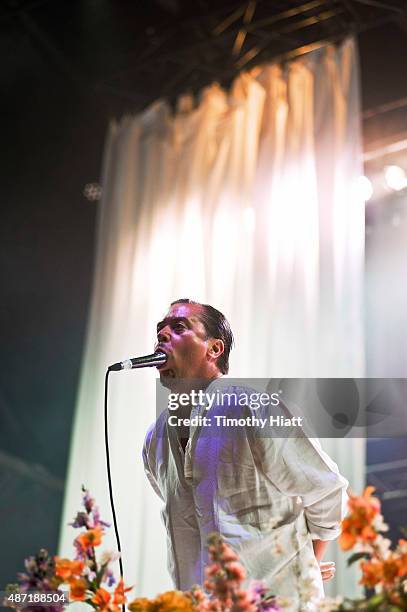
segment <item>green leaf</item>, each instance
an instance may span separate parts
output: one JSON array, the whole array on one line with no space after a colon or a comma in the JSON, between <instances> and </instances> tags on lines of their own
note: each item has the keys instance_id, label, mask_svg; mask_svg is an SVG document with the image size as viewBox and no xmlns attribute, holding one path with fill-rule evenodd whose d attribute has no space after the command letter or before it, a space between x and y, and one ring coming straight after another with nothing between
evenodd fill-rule
<instances>
[{"instance_id":1,"label":"green leaf","mask_svg":"<svg viewBox=\"0 0 407 612\"><path fill-rule=\"evenodd\" d=\"M369 553L365 552L359 552L351 555L347 561L347 565L349 566L359 560L363 558L368 558L370 557Z\"/></svg>"},{"instance_id":2,"label":"green leaf","mask_svg":"<svg viewBox=\"0 0 407 612\"><path fill-rule=\"evenodd\" d=\"M373 596L367 600L367 610L373 610L379 607L382 602L383 604L384 599L384 595L382 594L378 594Z\"/></svg>"}]
</instances>

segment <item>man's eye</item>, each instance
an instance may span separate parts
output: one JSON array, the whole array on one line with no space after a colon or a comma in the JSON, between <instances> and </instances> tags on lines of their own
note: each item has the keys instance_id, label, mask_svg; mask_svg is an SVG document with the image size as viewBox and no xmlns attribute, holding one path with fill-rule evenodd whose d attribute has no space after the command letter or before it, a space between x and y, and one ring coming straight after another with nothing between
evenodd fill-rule
<instances>
[{"instance_id":1,"label":"man's eye","mask_svg":"<svg viewBox=\"0 0 407 612\"><path fill-rule=\"evenodd\" d=\"M184 324L180 323L176 323L173 328L177 333L185 331L186 328Z\"/></svg>"}]
</instances>

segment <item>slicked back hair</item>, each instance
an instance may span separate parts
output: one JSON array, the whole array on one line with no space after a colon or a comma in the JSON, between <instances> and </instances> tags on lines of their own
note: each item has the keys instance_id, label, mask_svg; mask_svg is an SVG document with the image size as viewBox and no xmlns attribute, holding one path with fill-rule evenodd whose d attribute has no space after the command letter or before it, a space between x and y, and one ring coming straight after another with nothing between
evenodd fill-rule
<instances>
[{"instance_id":1,"label":"slicked back hair","mask_svg":"<svg viewBox=\"0 0 407 612\"><path fill-rule=\"evenodd\" d=\"M200 303L186 298L178 299L171 303L171 306L179 303L192 304L201 306L202 311L199 315L199 318L204 326L207 334L207 338L221 339L224 344L224 351L218 358L216 363L219 370L222 374L227 374L229 370L229 357L230 351L234 343L234 337L228 321L220 311L209 305Z\"/></svg>"}]
</instances>

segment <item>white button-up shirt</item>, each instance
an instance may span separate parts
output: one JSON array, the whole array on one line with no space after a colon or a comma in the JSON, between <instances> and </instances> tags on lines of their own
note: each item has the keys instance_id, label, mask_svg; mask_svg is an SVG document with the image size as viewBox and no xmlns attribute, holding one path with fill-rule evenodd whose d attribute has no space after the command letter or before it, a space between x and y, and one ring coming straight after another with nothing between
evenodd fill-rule
<instances>
[{"instance_id":1,"label":"white button-up shirt","mask_svg":"<svg viewBox=\"0 0 407 612\"><path fill-rule=\"evenodd\" d=\"M321 448L317 441L304 436L285 438L261 435L254 427L227 428L191 426L187 445L184 453L175 428L168 425L169 410L165 410L148 431L143 450L143 457L146 473L154 489L164 503L162 514L168 537L168 566L176 588L187 590L194 584L204 584L204 567L208 564L207 537L213 532L220 533L239 555L250 579L263 580L274 594L293 597L298 601L302 591L311 587L323 597L321 574L313 552L312 539L331 540L339 536L341 519L345 516L348 481L340 475L336 465ZM191 417L202 415L213 417L217 414L240 416L251 414L248 406L213 406L208 412L205 405L192 408ZM220 385L224 393L227 380L218 379L210 384L206 392L212 391Z\"/></svg>"}]
</instances>

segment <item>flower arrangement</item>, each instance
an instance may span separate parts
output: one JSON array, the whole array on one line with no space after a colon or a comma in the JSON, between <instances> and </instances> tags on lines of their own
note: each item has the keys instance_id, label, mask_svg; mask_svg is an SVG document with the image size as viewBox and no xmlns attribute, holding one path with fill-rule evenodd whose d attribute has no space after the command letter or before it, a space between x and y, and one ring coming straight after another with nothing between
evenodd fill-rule
<instances>
[{"instance_id":1,"label":"flower arrangement","mask_svg":"<svg viewBox=\"0 0 407 612\"><path fill-rule=\"evenodd\" d=\"M4 606L18 608L22 607L28 612L59 612L64 609L65 598L61 586L65 586L68 592L69 602L81 601L102 612L120 612L120 607L126 603L126 592L132 589L125 587L122 580L116 583L110 564L120 556L116 553L104 553L97 558L95 549L101 544L105 529L111 525L101 519L98 508L87 490L82 486L84 511L79 511L70 526L84 530L73 540L76 552L74 560L49 556L47 550L42 550L34 557L28 558L25 562L25 572L18 575L18 584L8 585L6 589L7 594L3 602ZM29 592L35 590L35 597ZM109 589L116 584L115 589Z\"/></svg>"},{"instance_id":2,"label":"flower arrangement","mask_svg":"<svg viewBox=\"0 0 407 612\"><path fill-rule=\"evenodd\" d=\"M155 599L137 598L128 604L127 593L133 589L126 587L121 579L116 583L110 564L120 558L117 553L106 552L96 555L96 549L101 545L105 530L110 525L101 519L98 508L87 490L83 488L83 511L78 512L71 526L82 531L74 540L75 556L74 560L49 556L45 549L25 561L25 572L18 575L18 584L7 586L7 595L2 604L8 607L23 608L28 612L63 612L65 600L62 596L64 587L70 602L81 601L101 612L118 612L127 604L129 612L278 612L291 607L292 602L285 598L275 597L260 581L252 581L247 588L243 588L246 572L234 550L217 534L212 534L208 540L210 563L205 571L206 577L203 587L195 586L189 592L171 591L158 595ZM379 500L371 495L375 488L367 487L362 496L350 495L348 516L344 519L339 544L344 551L355 550L347 564L359 562L362 575L360 584L375 591L372 595L356 600L337 598L332 600L326 598L311 609L328 612L356 611L397 612L407 611L407 540L399 540L398 545L392 550L390 541L382 535L388 528L383 519ZM35 589L37 599L24 599L26 595Z\"/></svg>"},{"instance_id":3,"label":"flower arrangement","mask_svg":"<svg viewBox=\"0 0 407 612\"><path fill-rule=\"evenodd\" d=\"M208 551L212 563L205 569L206 579L203 590L200 586L193 587L190 592L185 593L174 591L167 592L153 600L142 598L134 600L128 607L131 612L171 612L175 611L190 612L237 612L278 611L283 609L277 604L277 599L267 592L268 590L263 584L257 581L253 581L247 590L241 586L246 577L246 573L236 554L230 546L226 544L218 534L212 534L208 540Z\"/></svg>"},{"instance_id":4,"label":"flower arrangement","mask_svg":"<svg viewBox=\"0 0 407 612\"><path fill-rule=\"evenodd\" d=\"M348 504L350 512L343 522L339 543L343 551L354 550L354 554L349 558L348 565L359 562L362 575L360 583L369 589L373 589L374 593L369 597L358 600L345 600L336 610L352 610L363 611L374 610L378 612L398 612L407 610L407 540L400 539L396 547L392 550L390 540L381 535L389 529L382 516L380 500L372 495L375 489L371 486L366 488L362 496L350 496Z\"/></svg>"},{"instance_id":5,"label":"flower arrangement","mask_svg":"<svg viewBox=\"0 0 407 612\"><path fill-rule=\"evenodd\" d=\"M2 604L8 607L23 607L28 612L62 612L64 601L56 601L55 597L65 586L70 602L80 601L89 605L95 610L102 612L120 612L120 607L127 603L127 594L132 588L126 588L122 580L116 583L110 564L119 558L118 553L103 553L96 556L96 549L101 545L105 529L111 526L100 518L99 510L89 492L82 486L83 495L82 504L84 509L78 512L71 526L82 531L74 539L75 556L73 560L56 556L51 558L45 550L41 550L36 557L31 557L25 561L26 572L18 575L19 584L7 586L8 596ZM246 572L232 548L226 544L218 534L212 534L208 541L208 550L211 563L206 569L206 581L203 587L195 586L189 592L171 591L162 594L151 600L144 598L137 598L126 606L132 612L233 612L278 611L282 609L277 599L267 592L267 588L261 582L253 581L247 590L242 588L242 583L246 577ZM54 599L49 600L41 597L40 601L24 600L23 595L34 589L39 594L52 594ZM52 605L44 606L51 600Z\"/></svg>"}]
</instances>

